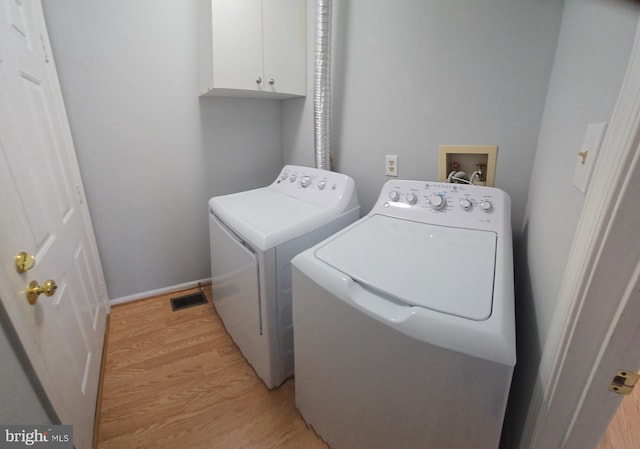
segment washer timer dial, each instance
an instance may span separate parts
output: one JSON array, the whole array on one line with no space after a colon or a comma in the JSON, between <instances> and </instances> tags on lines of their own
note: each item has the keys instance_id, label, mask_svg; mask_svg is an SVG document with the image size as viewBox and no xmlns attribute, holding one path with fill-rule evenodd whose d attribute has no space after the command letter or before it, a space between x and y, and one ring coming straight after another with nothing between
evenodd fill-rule
<instances>
[{"instance_id":1,"label":"washer timer dial","mask_svg":"<svg viewBox=\"0 0 640 449\"><path fill-rule=\"evenodd\" d=\"M436 194L429 197L429 203L433 210L442 210L446 205L446 199L444 195L440 194Z\"/></svg>"}]
</instances>

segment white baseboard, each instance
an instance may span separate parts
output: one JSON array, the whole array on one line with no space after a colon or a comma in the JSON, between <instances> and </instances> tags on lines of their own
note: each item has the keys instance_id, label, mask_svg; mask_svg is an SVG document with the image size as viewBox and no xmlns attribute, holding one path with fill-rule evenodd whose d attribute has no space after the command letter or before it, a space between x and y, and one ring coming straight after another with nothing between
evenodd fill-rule
<instances>
[{"instance_id":1,"label":"white baseboard","mask_svg":"<svg viewBox=\"0 0 640 449\"><path fill-rule=\"evenodd\" d=\"M149 297L157 296L191 288L196 288L200 284L207 284L211 283L211 278L204 278L206 279L196 280L180 284L135 294L122 297L110 300L110 304L111 306L125 303Z\"/></svg>"}]
</instances>

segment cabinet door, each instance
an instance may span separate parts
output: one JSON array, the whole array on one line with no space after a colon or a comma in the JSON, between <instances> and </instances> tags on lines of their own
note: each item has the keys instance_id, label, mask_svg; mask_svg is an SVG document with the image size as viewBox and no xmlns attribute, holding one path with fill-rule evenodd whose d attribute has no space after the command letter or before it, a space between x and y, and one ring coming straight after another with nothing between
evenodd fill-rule
<instances>
[{"instance_id":1,"label":"cabinet door","mask_svg":"<svg viewBox=\"0 0 640 449\"><path fill-rule=\"evenodd\" d=\"M213 61L213 86L217 89L262 90L264 86L262 40L262 0L212 0L212 39Z\"/></svg>"},{"instance_id":2,"label":"cabinet door","mask_svg":"<svg viewBox=\"0 0 640 449\"><path fill-rule=\"evenodd\" d=\"M306 24L305 0L264 0L263 5L263 26L265 91L275 92L299 95L306 95L305 34Z\"/></svg>"}]
</instances>

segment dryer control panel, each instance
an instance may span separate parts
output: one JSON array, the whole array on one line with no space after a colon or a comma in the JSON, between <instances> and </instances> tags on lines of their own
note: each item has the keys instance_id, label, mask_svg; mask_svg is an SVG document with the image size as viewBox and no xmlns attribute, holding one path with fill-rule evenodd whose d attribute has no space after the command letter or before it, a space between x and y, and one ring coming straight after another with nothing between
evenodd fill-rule
<instances>
[{"instance_id":1,"label":"dryer control panel","mask_svg":"<svg viewBox=\"0 0 640 449\"><path fill-rule=\"evenodd\" d=\"M507 224L510 228L510 198L504 191L492 187L447 183L400 180L394 180L386 182L372 211L374 213L422 222L450 226L497 231L504 231Z\"/></svg>"},{"instance_id":2,"label":"dryer control panel","mask_svg":"<svg viewBox=\"0 0 640 449\"><path fill-rule=\"evenodd\" d=\"M274 189L281 193L309 202L329 208L335 209L337 213L356 207L358 203L353 179L346 175L334 172L313 168L299 166L285 165L275 181L269 187Z\"/></svg>"}]
</instances>

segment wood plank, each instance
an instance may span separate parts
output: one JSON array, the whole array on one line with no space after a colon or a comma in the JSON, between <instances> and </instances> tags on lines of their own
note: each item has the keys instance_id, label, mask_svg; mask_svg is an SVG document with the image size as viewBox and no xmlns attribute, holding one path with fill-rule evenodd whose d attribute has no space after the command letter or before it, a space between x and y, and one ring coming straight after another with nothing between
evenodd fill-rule
<instances>
[{"instance_id":1,"label":"wood plank","mask_svg":"<svg viewBox=\"0 0 640 449\"><path fill-rule=\"evenodd\" d=\"M137 301L112 307L110 319L97 433L99 449L117 449L176 448L187 449L288 448L329 449L305 423L294 406L294 380L290 379L277 389L269 391L243 357L225 330L211 302L211 287L204 290L211 303L173 312L168 299L173 297L196 293L197 289Z\"/></svg>"}]
</instances>

